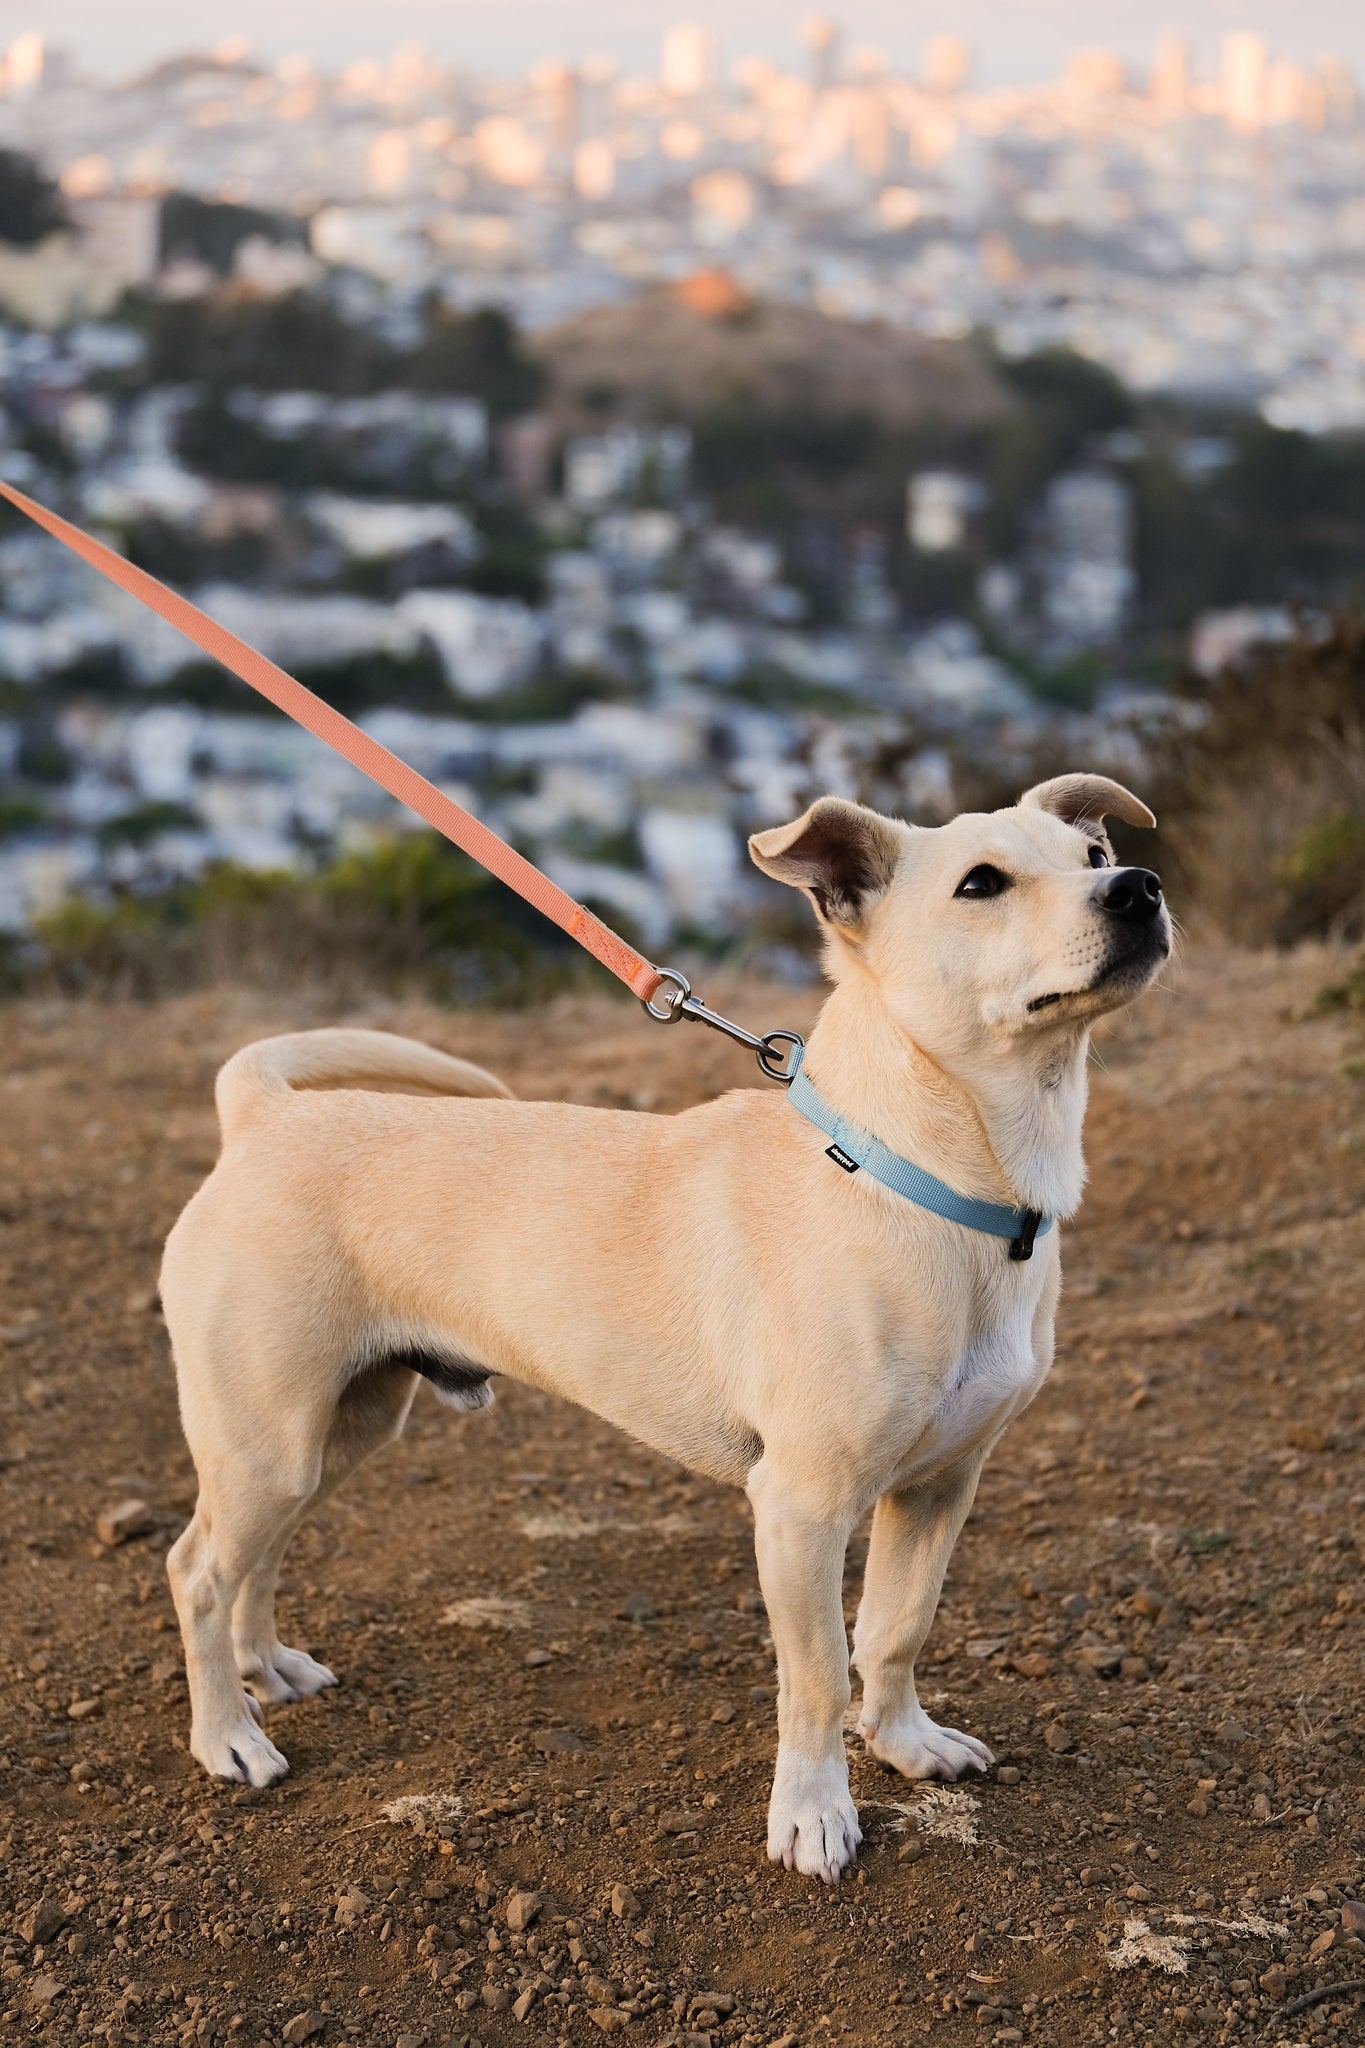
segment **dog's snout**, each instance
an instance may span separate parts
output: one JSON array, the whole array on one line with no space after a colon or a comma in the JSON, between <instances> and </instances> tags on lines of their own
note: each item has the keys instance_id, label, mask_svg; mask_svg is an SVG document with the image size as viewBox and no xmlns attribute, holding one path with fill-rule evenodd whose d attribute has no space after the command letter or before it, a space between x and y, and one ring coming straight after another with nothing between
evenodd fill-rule
<instances>
[{"instance_id":1,"label":"dog's snout","mask_svg":"<svg viewBox=\"0 0 1365 2048\"><path fill-rule=\"evenodd\" d=\"M1163 899L1160 879L1154 871L1138 868L1120 868L1109 872L1094 892L1093 900L1098 908L1109 915L1130 923L1148 923L1154 920L1162 908Z\"/></svg>"}]
</instances>

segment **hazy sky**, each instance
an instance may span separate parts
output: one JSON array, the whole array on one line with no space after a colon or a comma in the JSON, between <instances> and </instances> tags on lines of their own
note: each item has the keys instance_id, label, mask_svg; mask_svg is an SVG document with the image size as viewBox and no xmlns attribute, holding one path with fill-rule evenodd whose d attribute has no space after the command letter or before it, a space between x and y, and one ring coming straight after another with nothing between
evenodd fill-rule
<instances>
[{"instance_id":1,"label":"hazy sky","mask_svg":"<svg viewBox=\"0 0 1365 2048\"><path fill-rule=\"evenodd\" d=\"M1169 0L1138 9L1128 0L860 0L842 8L826 0L500 0L316 0L45 0L0 0L0 41L29 28L40 28L52 46L69 48L92 70L121 75L169 52L243 34L270 59L301 49L329 65L355 56L385 54L398 39L418 39L436 56L473 70L516 72L538 58L611 51L634 69L653 62L663 27L676 18L708 21L720 31L726 62L746 54L795 55L797 24L806 12L827 12L843 23L850 42L880 45L902 64L913 59L927 34L947 28L970 36L978 51L978 76L986 83L1023 82L1051 74L1067 49L1102 41L1141 61L1164 26L1186 33L1209 63L1223 34L1233 28L1256 28L1283 54L1307 59L1334 49L1365 73L1365 8L1356 0Z\"/></svg>"}]
</instances>

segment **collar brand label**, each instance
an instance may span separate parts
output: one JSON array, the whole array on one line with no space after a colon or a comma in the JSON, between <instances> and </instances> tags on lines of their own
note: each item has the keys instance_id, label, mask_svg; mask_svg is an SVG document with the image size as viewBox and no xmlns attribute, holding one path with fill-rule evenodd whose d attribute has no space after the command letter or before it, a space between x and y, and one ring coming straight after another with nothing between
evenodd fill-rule
<instances>
[{"instance_id":1,"label":"collar brand label","mask_svg":"<svg viewBox=\"0 0 1365 2048\"><path fill-rule=\"evenodd\" d=\"M830 1158L846 1172L851 1174L860 1170L860 1163L847 1154L840 1146L834 1144L826 1149L826 1156Z\"/></svg>"}]
</instances>

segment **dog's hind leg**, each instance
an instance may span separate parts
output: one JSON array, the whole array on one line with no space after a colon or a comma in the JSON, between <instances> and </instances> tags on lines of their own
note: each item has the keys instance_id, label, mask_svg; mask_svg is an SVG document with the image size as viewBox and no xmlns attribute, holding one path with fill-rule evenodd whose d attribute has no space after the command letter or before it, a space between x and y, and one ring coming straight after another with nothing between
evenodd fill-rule
<instances>
[{"instance_id":1,"label":"dog's hind leg","mask_svg":"<svg viewBox=\"0 0 1365 2048\"><path fill-rule=\"evenodd\" d=\"M275 1611L278 1574L285 1551L307 1514L324 1501L366 1457L401 1433L418 1383L417 1374L398 1367L380 1366L362 1373L345 1387L327 1433L318 1488L281 1530L274 1544L245 1578L231 1615L237 1670L254 1698L264 1705L290 1702L338 1683L333 1672L305 1652L279 1643Z\"/></svg>"},{"instance_id":2,"label":"dog's hind leg","mask_svg":"<svg viewBox=\"0 0 1365 2048\"><path fill-rule=\"evenodd\" d=\"M875 1510L863 1592L855 1629L853 1661L865 1684L859 1725L871 1754L908 1777L955 1779L972 1770L986 1770L994 1758L978 1739L932 1721L918 1700L914 1664L932 1625L949 1559L974 1497L983 1457L975 1454L915 1488L881 1496Z\"/></svg>"}]
</instances>

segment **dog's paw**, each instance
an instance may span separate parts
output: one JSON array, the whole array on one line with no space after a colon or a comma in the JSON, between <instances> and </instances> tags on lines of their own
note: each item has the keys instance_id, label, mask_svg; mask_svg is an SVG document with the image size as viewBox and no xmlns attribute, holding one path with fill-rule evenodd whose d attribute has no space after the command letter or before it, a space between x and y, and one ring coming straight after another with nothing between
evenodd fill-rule
<instances>
[{"instance_id":1,"label":"dog's paw","mask_svg":"<svg viewBox=\"0 0 1365 2048\"><path fill-rule=\"evenodd\" d=\"M856 1810L849 1791L846 1766L842 1757L815 1763L780 1752L769 1809L768 1859L830 1884L837 1883L842 1870L854 1859L862 1838Z\"/></svg>"},{"instance_id":2,"label":"dog's paw","mask_svg":"<svg viewBox=\"0 0 1365 2048\"><path fill-rule=\"evenodd\" d=\"M254 1698L263 1705L291 1703L338 1683L335 1673L306 1653L277 1644L268 1654L243 1658L239 1665L240 1675Z\"/></svg>"},{"instance_id":3,"label":"dog's paw","mask_svg":"<svg viewBox=\"0 0 1365 2048\"><path fill-rule=\"evenodd\" d=\"M258 1726L254 1712L244 1712L240 1721L220 1735L204 1737L192 1732L190 1751L213 1777L256 1788L267 1787L285 1776L289 1768L286 1759ZM247 1701L247 1708L254 1708L254 1702Z\"/></svg>"},{"instance_id":4,"label":"dog's paw","mask_svg":"<svg viewBox=\"0 0 1365 2048\"><path fill-rule=\"evenodd\" d=\"M918 1705L911 1713L886 1719L872 1727L865 1718L859 1728L870 1754L910 1779L956 1779L972 1771L985 1772L994 1761L992 1752L979 1740L960 1731L939 1726Z\"/></svg>"}]
</instances>

